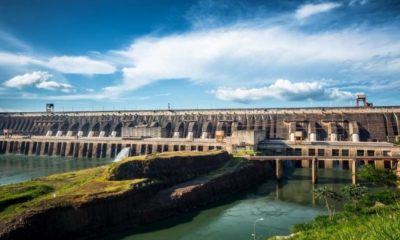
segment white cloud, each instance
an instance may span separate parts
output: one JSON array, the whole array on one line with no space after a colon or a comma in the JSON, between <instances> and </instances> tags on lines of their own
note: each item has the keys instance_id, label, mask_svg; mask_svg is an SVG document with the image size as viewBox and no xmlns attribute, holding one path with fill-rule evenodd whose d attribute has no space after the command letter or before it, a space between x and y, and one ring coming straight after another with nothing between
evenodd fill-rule
<instances>
[{"instance_id":1,"label":"white cloud","mask_svg":"<svg viewBox=\"0 0 400 240\"><path fill-rule=\"evenodd\" d=\"M259 88L219 88L213 92L217 98L221 100L241 102L245 103L267 99L273 99L294 101L311 100L343 100L354 99L354 94L350 92L340 90L336 88L327 88L320 82L299 82L295 83L284 79L278 79L272 85Z\"/></svg>"},{"instance_id":2,"label":"white cloud","mask_svg":"<svg viewBox=\"0 0 400 240\"><path fill-rule=\"evenodd\" d=\"M37 88L49 90L58 90L62 91L66 93L70 93L74 89L72 85L66 83L62 83L54 81L45 81L37 84L36 85Z\"/></svg>"},{"instance_id":3,"label":"white cloud","mask_svg":"<svg viewBox=\"0 0 400 240\"><path fill-rule=\"evenodd\" d=\"M35 72L23 74L24 75L18 75L10 79L3 83L3 86L10 88L16 88L20 89L27 86L35 86L36 88L50 90L59 90L63 92L69 93L73 91L74 87L67 83L58 82L50 79L54 76L46 72L39 71L35 71Z\"/></svg>"},{"instance_id":4,"label":"white cloud","mask_svg":"<svg viewBox=\"0 0 400 240\"><path fill-rule=\"evenodd\" d=\"M26 66L30 65L43 67L55 70L61 73L90 75L97 74L111 74L115 72L116 68L111 64L105 61L97 60L84 56L59 56L48 58L33 57L20 54L16 54L7 52L0 52L0 65L15 66Z\"/></svg>"},{"instance_id":5,"label":"white cloud","mask_svg":"<svg viewBox=\"0 0 400 240\"><path fill-rule=\"evenodd\" d=\"M295 18L299 20L302 20L314 15L330 11L341 6L341 4L332 2L324 2L326 3L312 4L307 4L303 5L296 10L295 14Z\"/></svg>"},{"instance_id":6,"label":"white cloud","mask_svg":"<svg viewBox=\"0 0 400 240\"><path fill-rule=\"evenodd\" d=\"M16 88L20 88L38 83L42 81L46 81L52 76L46 72L36 71L31 73L27 73L23 75L18 75L10 79L2 84L6 87Z\"/></svg>"},{"instance_id":7,"label":"white cloud","mask_svg":"<svg viewBox=\"0 0 400 240\"><path fill-rule=\"evenodd\" d=\"M62 56L58 57L54 57L50 58L48 62L45 65L50 68L58 71L63 73L82 74L89 74L87 75L96 74L110 74L115 72L116 68L112 65L104 61L94 60L89 58L85 56Z\"/></svg>"},{"instance_id":8,"label":"white cloud","mask_svg":"<svg viewBox=\"0 0 400 240\"><path fill-rule=\"evenodd\" d=\"M130 66L123 68L123 80L120 84L105 88L105 94L119 94L125 91L133 90L163 79L187 79L194 82L205 82L220 85L243 85L245 78L247 86L262 80L269 79L265 84L271 84L272 80L284 76L287 72L303 74L301 78L321 78L325 76L314 76L318 72L326 74L339 72L353 65L361 63L366 64L377 56L386 56L392 54L400 54L400 42L389 31L375 30L347 29L313 33L305 33L286 27L272 27L254 24L242 25L244 24L222 28L196 31L160 37L145 37L137 39L129 48L115 53L121 56Z\"/></svg>"}]
</instances>

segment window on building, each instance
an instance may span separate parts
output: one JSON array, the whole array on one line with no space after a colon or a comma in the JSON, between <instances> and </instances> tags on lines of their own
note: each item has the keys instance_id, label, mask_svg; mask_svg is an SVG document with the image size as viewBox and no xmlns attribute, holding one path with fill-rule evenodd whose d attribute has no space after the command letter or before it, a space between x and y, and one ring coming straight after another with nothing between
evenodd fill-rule
<instances>
[{"instance_id":1,"label":"window on building","mask_svg":"<svg viewBox=\"0 0 400 240\"><path fill-rule=\"evenodd\" d=\"M318 149L318 156L325 156L325 149Z\"/></svg>"},{"instance_id":2,"label":"window on building","mask_svg":"<svg viewBox=\"0 0 400 240\"><path fill-rule=\"evenodd\" d=\"M368 150L367 152L367 156L375 156L375 151L373 150Z\"/></svg>"},{"instance_id":3,"label":"window on building","mask_svg":"<svg viewBox=\"0 0 400 240\"><path fill-rule=\"evenodd\" d=\"M349 156L349 150L347 149L342 149L342 156Z\"/></svg>"},{"instance_id":4,"label":"window on building","mask_svg":"<svg viewBox=\"0 0 400 240\"><path fill-rule=\"evenodd\" d=\"M315 152L316 154L315 149L309 149L308 151L308 155L311 156L315 156Z\"/></svg>"},{"instance_id":5,"label":"window on building","mask_svg":"<svg viewBox=\"0 0 400 240\"><path fill-rule=\"evenodd\" d=\"M339 149L332 149L332 156L339 156Z\"/></svg>"},{"instance_id":6,"label":"window on building","mask_svg":"<svg viewBox=\"0 0 400 240\"><path fill-rule=\"evenodd\" d=\"M357 150L357 156L364 156L364 150Z\"/></svg>"}]
</instances>

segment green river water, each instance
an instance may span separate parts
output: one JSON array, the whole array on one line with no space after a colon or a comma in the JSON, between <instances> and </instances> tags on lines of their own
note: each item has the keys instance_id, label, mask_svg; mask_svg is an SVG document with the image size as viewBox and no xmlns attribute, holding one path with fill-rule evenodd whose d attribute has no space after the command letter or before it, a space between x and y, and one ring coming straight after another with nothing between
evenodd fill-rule
<instances>
[{"instance_id":1,"label":"green river water","mask_svg":"<svg viewBox=\"0 0 400 240\"><path fill-rule=\"evenodd\" d=\"M255 227L256 239L265 239L269 236L278 235L286 235L290 233L290 229L293 224L308 222L318 215L327 213L323 204L313 201L312 192L311 173L310 169L292 169L286 173L287 179L278 183L273 179L267 180L263 183L243 193L234 196L230 199L197 211L187 213L178 217L157 222L140 227L130 231L115 234L111 236L105 236L104 239L145 240L173 240L177 239L188 240L194 239L209 240L225 239L238 240L253 239L254 223L257 219L263 218L264 220L257 221ZM103 165L111 162L113 160L80 159L49 157L34 157L2 155L0 159L0 185L24 181L30 179L55 173L75 170ZM319 181L318 187L326 185L339 190L346 184L351 183L351 176L349 170L327 169L318 169Z\"/></svg>"}]
</instances>

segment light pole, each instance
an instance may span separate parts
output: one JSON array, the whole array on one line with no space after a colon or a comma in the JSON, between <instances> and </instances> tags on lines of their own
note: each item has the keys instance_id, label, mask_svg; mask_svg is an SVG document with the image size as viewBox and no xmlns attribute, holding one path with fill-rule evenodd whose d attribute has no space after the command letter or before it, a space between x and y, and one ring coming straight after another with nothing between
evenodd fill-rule
<instances>
[{"instance_id":1,"label":"light pole","mask_svg":"<svg viewBox=\"0 0 400 240\"><path fill-rule=\"evenodd\" d=\"M258 218L260 219L255 220L253 226L253 232L252 237L253 235L253 240L256 240L256 224L258 221L262 221L265 219L261 218Z\"/></svg>"}]
</instances>

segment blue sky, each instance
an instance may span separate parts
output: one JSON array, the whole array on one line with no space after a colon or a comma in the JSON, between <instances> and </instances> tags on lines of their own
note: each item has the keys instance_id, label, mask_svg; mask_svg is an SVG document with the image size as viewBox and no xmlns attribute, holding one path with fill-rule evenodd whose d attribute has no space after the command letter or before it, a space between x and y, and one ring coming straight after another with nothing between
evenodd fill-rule
<instances>
[{"instance_id":1,"label":"blue sky","mask_svg":"<svg viewBox=\"0 0 400 240\"><path fill-rule=\"evenodd\" d=\"M44 110L45 103L54 102L57 111L83 110L144 109L166 109L169 102L173 108L287 107L344 106L354 105L354 98L357 93L367 93L368 100L376 105L397 105L400 92L400 1L345 0L329 1L300 1L278 0L261 1L231 0L171 1L163 0L99 1L1 0L0 5L0 111L33 111Z\"/></svg>"}]
</instances>

